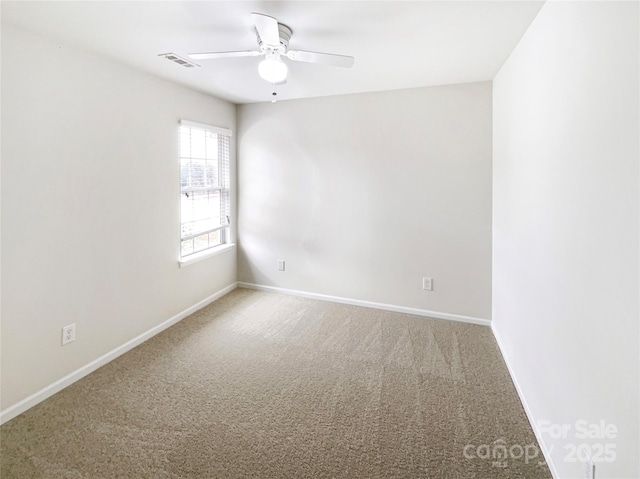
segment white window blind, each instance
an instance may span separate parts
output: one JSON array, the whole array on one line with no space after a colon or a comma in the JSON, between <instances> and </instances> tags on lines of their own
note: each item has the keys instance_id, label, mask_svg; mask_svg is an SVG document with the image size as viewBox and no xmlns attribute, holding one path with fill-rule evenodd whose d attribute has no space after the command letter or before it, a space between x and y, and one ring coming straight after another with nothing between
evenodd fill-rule
<instances>
[{"instance_id":1,"label":"white window blind","mask_svg":"<svg viewBox=\"0 0 640 479\"><path fill-rule=\"evenodd\" d=\"M229 172L230 142L231 131L220 128L182 120L180 127L180 192L181 214L181 259L191 255L229 242L230 208L230 183Z\"/></svg>"}]
</instances>

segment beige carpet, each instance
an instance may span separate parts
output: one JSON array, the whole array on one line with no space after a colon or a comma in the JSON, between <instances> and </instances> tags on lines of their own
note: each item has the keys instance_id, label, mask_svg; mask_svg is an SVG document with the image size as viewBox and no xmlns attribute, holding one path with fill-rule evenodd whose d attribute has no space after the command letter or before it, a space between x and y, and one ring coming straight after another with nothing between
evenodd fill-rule
<instances>
[{"instance_id":1,"label":"beige carpet","mask_svg":"<svg viewBox=\"0 0 640 479\"><path fill-rule=\"evenodd\" d=\"M1 427L1 478L431 478L436 479L551 478L541 459L519 457L526 446L531 454L535 439L489 328L247 290L236 290ZM505 460L485 456L497 443L510 449Z\"/></svg>"}]
</instances>

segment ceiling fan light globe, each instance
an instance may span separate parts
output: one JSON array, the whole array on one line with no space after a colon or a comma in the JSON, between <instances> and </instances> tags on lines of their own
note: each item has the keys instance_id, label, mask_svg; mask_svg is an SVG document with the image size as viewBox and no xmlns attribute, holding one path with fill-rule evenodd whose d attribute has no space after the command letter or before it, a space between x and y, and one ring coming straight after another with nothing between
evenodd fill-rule
<instances>
[{"instance_id":1,"label":"ceiling fan light globe","mask_svg":"<svg viewBox=\"0 0 640 479\"><path fill-rule=\"evenodd\" d=\"M260 63L258 69L260 77L271 83L280 83L286 79L288 71L286 64L279 58L267 58Z\"/></svg>"}]
</instances>

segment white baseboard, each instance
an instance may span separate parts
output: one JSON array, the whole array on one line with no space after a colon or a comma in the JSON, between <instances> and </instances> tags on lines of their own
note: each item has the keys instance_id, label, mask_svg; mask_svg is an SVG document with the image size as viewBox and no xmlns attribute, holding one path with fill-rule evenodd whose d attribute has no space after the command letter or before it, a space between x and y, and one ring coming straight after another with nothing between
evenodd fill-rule
<instances>
[{"instance_id":1,"label":"white baseboard","mask_svg":"<svg viewBox=\"0 0 640 479\"><path fill-rule=\"evenodd\" d=\"M238 283L234 283L211 295L156 326L76 370L24 399L0 412L0 424L3 424L82 378L144 342L202 308L230 292L238 287Z\"/></svg>"},{"instance_id":2,"label":"white baseboard","mask_svg":"<svg viewBox=\"0 0 640 479\"><path fill-rule=\"evenodd\" d=\"M316 293L288 289L242 282L238 282L238 287L255 290L273 292L302 297L370 308L426 317L438 319L449 320L487 326L491 326L491 321L487 319L433 311L373 302L333 296Z\"/></svg>"},{"instance_id":3,"label":"white baseboard","mask_svg":"<svg viewBox=\"0 0 640 479\"><path fill-rule=\"evenodd\" d=\"M538 427L532 412L527 403L524 393L519 384L514 371L507 356L500 336L494 324L492 324L491 328L509 373L517 392L535 436L541 449L545 460L554 479L561 479L554 465L548 448L546 445L542 434Z\"/></svg>"}]
</instances>

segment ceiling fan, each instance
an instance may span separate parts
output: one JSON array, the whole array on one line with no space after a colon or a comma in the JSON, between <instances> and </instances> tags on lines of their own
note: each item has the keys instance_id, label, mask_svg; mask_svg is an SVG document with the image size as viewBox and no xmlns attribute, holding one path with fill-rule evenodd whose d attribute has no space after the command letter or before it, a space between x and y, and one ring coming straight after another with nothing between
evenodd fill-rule
<instances>
[{"instance_id":1,"label":"ceiling fan","mask_svg":"<svg viewBox=\"0 0 640 479\"><path fill-rule=\"evenodd\" d=\"M255 27L259 50L201 53L192 53L188 55L191 59L200 60L239 57L250 57L264 55L265 59L259 64L258 72L263 79L275 85L285 83L288 71L287 65L282 61L282 56L294 61L323 64L346 68L350 68L354 63L354 58L350 56L288 49L289 43L292 33L291 28L278 22L274 17L258 13L251 13Z\"/></svg>"}]
</instances>

